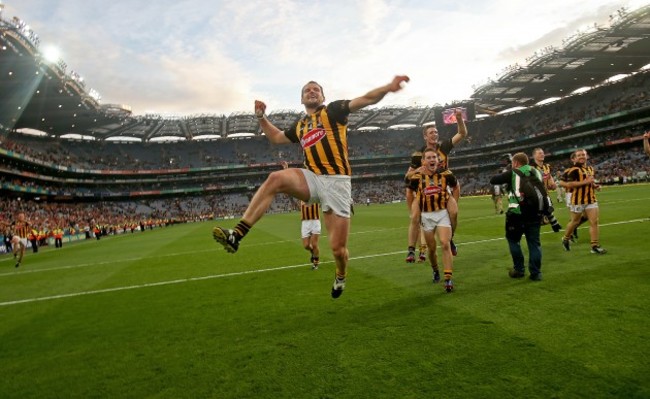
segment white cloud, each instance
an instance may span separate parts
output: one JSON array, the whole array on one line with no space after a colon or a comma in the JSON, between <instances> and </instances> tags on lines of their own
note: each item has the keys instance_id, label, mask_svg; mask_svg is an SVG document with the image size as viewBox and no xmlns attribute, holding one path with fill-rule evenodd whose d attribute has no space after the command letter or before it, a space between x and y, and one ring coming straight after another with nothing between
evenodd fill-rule
<instances>
[{"instance_id":1,"label":"white cloud","mask_svg":"<svg viewBox=\"0 0 650 399\"><path fill-rule=\"evenodd\" d=\"M67 64L86 78L86 82L102 94L103 102L128 103L137 114L150 110L183 114L207 112L227 114L251 110L254 98L264 100L271 109L300 109L299 89L307 80L316 80L323 84L329 100L355 97L389 81L396 74L409 74L413 80L402 92L388 96L380 105L429 105L467 98L472 94L471 86L495 74L508 65L523 60L537 49L550 45L558 45L579 26L601 21L626 2L591 0L587 8L582 1L548 0L541 2L506 0L470 0L463 3L397 0L321 1L278 0L218 1L196 0L175 1L97 0L20 0L6 4L5 17L16 15L26 20L40 36L43 43L57 43Z\"/></svg>"}]
</instances>

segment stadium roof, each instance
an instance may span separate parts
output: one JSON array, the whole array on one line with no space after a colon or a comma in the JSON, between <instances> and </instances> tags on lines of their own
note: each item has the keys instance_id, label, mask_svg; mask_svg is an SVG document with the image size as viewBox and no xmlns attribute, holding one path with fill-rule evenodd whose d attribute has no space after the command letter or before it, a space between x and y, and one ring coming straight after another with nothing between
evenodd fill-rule
<instances>
[{"instance_id":1,"label":"stadium roof","mask_svg":"<svg viewBox=\"0 0 650 399\"><path fill-rule=\"evenodd\" d=\"M38 50L38 39L32 31L15 18L11 21L0 20L0 128L27 128L42 131L52 135L60 135L72 132L90 132L97 128L120 120L113 115L109 115L102 111L97 99L86 89L82 78L73 71L67 71L67 66L61 59L50 63Z\"/></svg>"},{"instance_id":2,"label":"stadium roof","mask_svg":"<svg viewBox=\"0 0 650 399\"><path fill-rule=\"evenodd\" d=\"M0 129L34 129L55 136L74 134L103 139L137 138L144 141L166 138L193 139L200 136L225 137L233 133L248 133L259 134L254 115L204 115L176 120L155 115L133 117L128 106L100 104L97 94L86 88L82 78L73 71L69 71L62 60L53 63L46 60L38 50L38 37L18 20L9 21L0 20ZM537 52L527 59L525 65L512 65L499 76L476 88L471 98L476 104L477 113L495 113L516 107L529 107L549 98L566 96L579 89L598 85L616 75L633 73L650 64L650 5L631 12L622 9L613 15L608 28L595 25L564 40L562 48L548 47ZM352 129L385 128L407 124L421 125L433 119L432 107L393 109L366 110L349 121ZM270 115L279 125L285 125L299 117L300 112Z\"/></svg>"},{"instance_id":3,"label":"stadium roof","mask_svg":"<svg viewBox=\"0 0 650 399\"><path fill-rule=\"evenodd\" d=\"M610 27L605 28L595 24L564 40L562 48L548 47L537 52L526 60L526 65L513 65L505 69L502 75L476 88L471 98L476 102L477 112L495 113L516 107L529 107L549 98L566 96L583 87L591 87L601 84L616 75L633 73L650 64L650 4L631 12L621 9L610 17Z\"/></svg>"}]
</instances>

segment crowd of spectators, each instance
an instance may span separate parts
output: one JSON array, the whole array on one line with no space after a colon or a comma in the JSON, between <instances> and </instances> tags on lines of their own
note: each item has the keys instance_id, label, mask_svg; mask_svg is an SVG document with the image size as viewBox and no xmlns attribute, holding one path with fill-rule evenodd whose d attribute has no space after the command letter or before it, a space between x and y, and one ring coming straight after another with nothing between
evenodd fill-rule
<instances>
[{"instance_id":1,"label":"crowd of spectators","mask_svg":"<svg viewBox=\"0 0 650 399\"><path fill-rule=\"evenodd\" d=\"M97 230L106 235L140 232L155 228L166 227L174 224L195 222L217 218L231 218L242 214L250 199L250 194L229 194L227 195L211 195L148 200L108 201L72 203L68 202L50 202L41 200L4 197L0 198L0 222L10 224L17 213L21 212L25 213L32 229L42 238L41 245L47 245L52 232L58 228L63 229L65 236L68 240L80 238L93 238L97 236ZM295 203L286 196L276 198L269 212L276 213L295 211ZM5 236L9 231L0 231L0 236Z\"/></svg>"},{"instance_id":2,"label":"crowd of spectators","mask_svg":"<svg viewBox=\"0 0 650 399\"><path fill-rule=\"evenodd\" d=\"M212 194L226 188L236 186L253 188L258 187L276 163L279 169L279 159L276 158L265 171L246 174L243 178L229 179L225 173L217 173L201 177L195 176L157 178L145 181L136 179L129 182L122 181L110 184L103 180L102 184L77 182L69 179L58 183L48 180L32 180L19 177L19 169L14 175L4 174L0 176L0 185L11 184L20 186L26 189L38 189L52 192L71 191L82 194L91 194L98 191L110 196L117 193L144 192L154 190L187 190L196 189ZM631 137L640 136L650 125L646 123L605 132L601 134L583 135L575 138L569 142L554 141L543 147L547 154L547 160L555 170L563 169L569 166L567 149L573 149L592 146L595 142L602 144L598 152L590 151L591 156L598 156L592 163L597 166L605 160L602 177L605 181L623 180L632 181L640 171L650 173L647 162L643 162L644 158L640 144L627 149L603 146L604 144L615 140L624 141ZM357 158L366 170L383 175L385 181L400 180L408 163L409 154L418 147L420 138L412 132L398 132L383 133L365 132L359 135L355 148L372 155L365 155ZM489 188L487 182L491 174L499 168L499 159L491 155L484 156L480 155L456 157L456 149L451 154L451 167L463 183L461 187L461 195L471 195L487 192ZM371 148L398 148L402 155L392 158L392 166L388 168L383 161L390 158L381 154L374 155ZM363 159L380 158L383 163L370 167ZM21 147L9 140L14 151ZM373 134L379 134L380 139L375 144ZM483 167L466 167L473 162ZM526 152L531 152L536 145L532 143ZM381 189L373 197L381 197ZM353 163L353 169L358 172L357 165ZM301 162L297 160L293 163L297 166ZM461 143L459 153L464 149ZM244 170L254 170L245 166ZM291 148L296 146L279 146Z\"/></svg>"}]
</instances>

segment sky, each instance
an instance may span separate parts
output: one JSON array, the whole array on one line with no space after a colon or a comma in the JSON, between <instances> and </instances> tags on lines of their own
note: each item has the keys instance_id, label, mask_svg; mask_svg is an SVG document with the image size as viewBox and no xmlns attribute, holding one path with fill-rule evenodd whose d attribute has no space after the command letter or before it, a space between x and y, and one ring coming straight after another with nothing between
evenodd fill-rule
<instances>
[{"instance_id":1,"label":"sky","mask_svg":"<svg viewBox=\"0 0 650 399\"><path fill-rule=\"evenodd\" d=\"M65 64L85 79L87 89L95 89L101 96L101 104L124 104L131 107L135 116L153 113L174 116L252 112L255 98L264 101L268 112L287 110L301 111L300 90L307 81L314 80L322 84L327 101L355 98L391 81L395 75L407 75L412 79L400 92L387 95L377 106L430 106L469 99L475 86L497 76L504 68L517 62L521 64L537 50L550 45L561 47L562 40L588 25L608 26L609 15L623 6L636 8L648 2L637 0L543 0L467 0L463 1L431 0L311 0L208 0L0 0L4 4L3 19L20 18L40 37L40 50L56 45Z\"/></svg>"}]
</instances>

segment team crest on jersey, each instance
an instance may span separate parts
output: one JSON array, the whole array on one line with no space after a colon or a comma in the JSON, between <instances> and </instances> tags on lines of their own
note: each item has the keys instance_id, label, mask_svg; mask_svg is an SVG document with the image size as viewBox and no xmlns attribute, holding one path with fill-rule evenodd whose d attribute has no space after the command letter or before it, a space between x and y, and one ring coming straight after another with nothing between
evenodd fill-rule
<instances>
[{"instance_id":1,"label":"team crest on jersey","mask_svg":"<svg viewBox=\"0 0 650 399\"><path fill-rule=\"evenodd\" d=\"M304 150L305 149L310 148L324 138L326 134L326 130L323 128L314 128L307 133L300 139L300 143Z\"/></svg>"},{"instance_id":2,"label":"team crest on jersey","mask_svg":"<svg viewBox=\"0 0 650 399\"><path fill-rule=\"evenodd\" d=\"M438 194L442 192L442 188L439 186L429 186L424 189L424 194L428 196L430 196Z\"/></svg>"}]
</instances>

